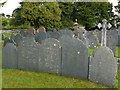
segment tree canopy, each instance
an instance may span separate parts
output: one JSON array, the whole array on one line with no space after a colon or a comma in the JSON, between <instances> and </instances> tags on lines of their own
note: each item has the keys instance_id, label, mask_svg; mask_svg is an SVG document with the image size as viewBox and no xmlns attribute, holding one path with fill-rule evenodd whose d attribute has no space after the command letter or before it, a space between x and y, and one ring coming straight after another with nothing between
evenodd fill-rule
<instances>
[{"instance_id":1,"label":"tree canopy","mask_svg":"<svg viewBox=\"0 0 120 90\"><path fill-rule=\"evenodd\" d=\"M11 24L14 25L23 25L21 24L33 26L34 28L45 27L46 29L57 28L55 29L65 28L69 28L73 27L74 21L76 19L78 19L78 23L83 26L85 26L85 29L90 30L90 29L95 27L98 22L100 22L104 19L107 19L109 23L110 22L111 22L110 18L114 16L114 13L112 11L112 4L108 2L73 2L75 3L69 2L21 2L21 7L14 10L13 15L12 14L13 18L11 20Z\"/></svg>"}]
</instances>

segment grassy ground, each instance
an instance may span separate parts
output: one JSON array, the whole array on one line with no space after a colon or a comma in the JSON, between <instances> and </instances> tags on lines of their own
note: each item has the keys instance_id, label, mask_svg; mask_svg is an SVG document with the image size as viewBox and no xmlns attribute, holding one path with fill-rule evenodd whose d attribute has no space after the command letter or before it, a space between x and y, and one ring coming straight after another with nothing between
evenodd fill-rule
<instances>
[{"instance_id":1,"label":"grassy ground","mask_svg":"<svg viewBox=\"0 0 120 90\"><path fill-rule=\"evenodd\" d=\"M45 73L41 72L29 71L20 70L10 69L2 69L2 87L5 88L108 88L108 87L98 84L91 82L87 80L83 80L71 78L58 75ZM120 83L120 77L117 76L120 76L120 68L117 74L116 86L117 88ZM120 47L117 47L116 53L116 57L119 57L118 53L120 53L117 51L120 51ZM91 48L90 50L89 48L89 52L91 56L92 54L94 50L94 49ZM0 47L0 58L2 58L2 50ZM4 36L8 37L6 36L10 37L11 36L7 34Z\"/></svg>"}]
</instances>

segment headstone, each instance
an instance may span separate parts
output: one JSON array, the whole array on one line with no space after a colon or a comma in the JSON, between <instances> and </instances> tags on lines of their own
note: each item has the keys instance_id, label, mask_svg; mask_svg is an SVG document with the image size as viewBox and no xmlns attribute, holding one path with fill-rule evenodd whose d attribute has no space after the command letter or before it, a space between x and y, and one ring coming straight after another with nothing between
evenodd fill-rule
<instances>
[{"instance_id":1,"label":"headstone","mask_svg":"<svg viewBox=\"0 0 120 90\"><path fill-rule=\"evenodd\" d=\"M6 45L2 50L2 67L4 68L17 69L17 65L18 67L17 62L17 54L16 47L11 43L7 43Z\"/></svg>"},{"instance_id":2,"label":"headstone","mask_svg":"<svg viewBox=\"0 0 120 90\"><path fill-rule=\"evenodd\" d=\"M44 27L40 27L42 28L37 29L37 32L42 32L40 31L45 32L46 32L46 29Z\"/></svg>"},{"instance_id":3,"label":"headstone","mask_svg":"<svg viewBox=\"0 0 120 90\"><path fill-rule=\"evenodd\" d=\"M20 29L20 33L22 37L26 37L28 33L28 32L21 30Z\"/></svg>"},{"instance_id":4,"label":"headstone","mask_svg":"<svg viewBox=\"0 0 120 90\"><path fill-rule=\"evenodd\" d=\"M5 37L2 33L2 40L6 39L5 38Z\"/></svg>"},{"instance_id":5,"label":"headstone","mask_svg":"<svg viewBox=\"0 0 120 90\"><path fill-rule=\"evenodd\" d=\"M11 40L15 40L15 34L13 32L11 35Z\"/></svg>"},{"instance_id":6,"label":"headstone","mask_svg":"<svg viewBox=\"0 0 120 90\"><path fill-rule=\"evenodd\" d=\"M28 29L27 32L34 35L36 33L35 29Z\"/></svg>"},{"instance_id":7,"label":"headstone","mask_svg":"<svg viewBox=\"0 0 120 90\"><path fill-rule=\"evenodd\" d=\"M15 40L14 40L16 44L17 47L19 43L22 39L22 36L19 34L18 33L15 37Z\"/></svg>"},{"instance_id":8,"label":"headstone","mask_svg":"<svg viewBox=\"0 0 120 90\"><path fill-rule=\"evenodd\" d=\"M60 37L60 33L58 32L47 32L47 38L53 38L58 39Z\"/></svg>"},{"instance_id":9,"label":"headstone","mask_svg":"<svg viewBox=\"0 0 120 90\"><path fill-rule=\"evenodd\" d=\"M114 57L112 50L107 47L98 47L100 48L96 48L91 58L89 66L89 80L100 84L105 85L112 87L112 86L114 87L116 82L117 66L117 61Z\"/></svg>"},{"instance_id":10,"label":"headstone","mask_svg":"<svg viewBox=\"0 0 120 90\"><path fill-rule=\"evenodd\" d=\"M95 31L97 32L97 37L99 41L99 43L101 43L102 33L103 32L96 29Z\"/></svg>"},{"instance_id":11,"label":"headstone","mask_svg":"<svg viewBox=\"0 0 120 90\"><path fill-rule=\"evenodd\" d=\"M111 35L107 35L107 47L109 47L113 52L115 56L116 53L116 39Z\"/></svg>"},{"instance_id":12,"label":"headstone","mask_svg":"<svg viewBox=\"0 0 120 90\"><path fill-rule=\"evenodd\" d=\"M118 42L117 46L120 46L120 35L118 35Z\"/></svg>"},{"instance_id":13,"label":"headstone","mask_svg":"<svg viewBox=\"0 0 120 90\"><path fill-rule=\"evenodd\" d=\"M47 37L46 32L41 31L41 32L35 34L35 40L41 44L42 42L43 39L44 41Z\"/></svg>"},{"instance_id":14,"label":"headstone","mask_svg":"<svg viewBox=\"0 0 120 90\"><path fill-rule=\"evenodd\" d=\"M71 38L68 36L64 36L66 35L62 36L59 40L62 47L62 75L75 77L76 78L80 78L87 79L88 73L88 58L89 54L88 49L83 43L82 41L76 38Z\"/></svg>"},{"instance_id":15,"label":"headstone","mask_svg":"<svg viewBox=\"0 0 120 90\"><path fill-rule=\"evenodd\" d=\"M18 53L18 67L19 69L32 70L38 70L38 58L39 60L38 51L38 46L39 46L36 42L35 44L35 40L31 37L24 37L20 43L19 42Z\"/></svg>"},{"instance_id":16,"label":"headstone","mask_svg":"<svg viewBox=\"0 0 120 90\"><path fill-rule=\"evenodd\" d=\"M84 28L82 26L78 31L78 36L81 41L83 41L84 44L88 47L89 47L89 43L87 38L86 35L87 34Z\"/></svg>"},{"instance_id":17,"label":"headstone","mask_svg":"<svg viewBox=\"0 0 120 90\"><path fill-rule=\"evenodd\" d=\"M56 29L52 29L53 32L57 32L57 30Z\"/></svg>"},{"instance_id":18,"label":"headstone","mask_svg":"<svg viewBox=\"0 0 120 90\"><path fill-rule=\"evenodd\" d=\"M98 37L93 34L93 31L88 31L87 34L88 41L90 49L91 48L96 48L98 46L99 42L98 38L96 38Z\"/></svg>"},{"instance_id":19,"label":"headstone","mask_svg":"<svg viewBox=\"0 0 120 90\"><path fill-rule=\"evenodd\" d=\"M9 37L5 37L4 42L4 48L7 43L11 43L11 39L10 41Z\"/></svg>"},{"instance_id":20,"label":"headstone","mask_svg":"<svg viewBox=\"0 0 120 90\"><path fill-rule=\"evenodd\" d=\"M72 38L74 34L73 33L71 30L58 30L58 31L60 34L60 36L65 35L67 35Z\"/></svg>"},{"instance_id":21,"label":"headstone","mask_svg":"<svg viewBox=\"0 0 120 90\"><path fill-rule=\"evenodd\" d=\"M39 70L42 71L50 73L54 73L59 74L61 73L61 61L62 63L61 58L61 49L60 42L57 40L53 38L49 38L45 39L43 42L42 40L42 44L39 48Z\"/></svg>"}]
</instances>

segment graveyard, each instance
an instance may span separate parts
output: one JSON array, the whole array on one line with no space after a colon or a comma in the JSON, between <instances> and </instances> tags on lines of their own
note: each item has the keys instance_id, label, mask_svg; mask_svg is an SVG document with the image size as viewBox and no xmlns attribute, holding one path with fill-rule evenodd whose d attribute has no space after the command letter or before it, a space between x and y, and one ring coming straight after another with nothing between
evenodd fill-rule
<instances>
[{"instance_id":1,"label":"graveyard","mask_svg":"<svg viewBox=\"0 0 120 90\"><path fill-rule=\"evenodd\" d=\"M120 46L115 44L108 47L101 46L98 40L99 39L92 39L93 41L92 42L87 39L84 36L79 38L73 37L74 33L69 30L60 30L58 31L51 31L47 32L41 31L37 33L34 35L32 30L30 33L22 31L19 32L21 33L16 33L2 34L6 36L5 37L3 41L2 39L2 49L3 47L2 54L3 80L3 87L8 87L12 84L16 86L11 85L14 87L44 87L53 88L57 87L59 88L63 87L68 88L74 87L75 88L103 88L114 87L118 88L119 82L119 72L117 58L120 58L119 54L120 48ZM6 78L9 74L7 73L11 73L11 77L10 79L13 79L13 83L12 82L9 86L8 84L9 80L4 80L8 78ZM94 33L93 33L89 35L88 34L89 39L94 38ZM80 34L83 33L83 28L80 28L79 36L83 36ZM33 86L37 82L43 83L42 84ZM32 82L27 85L25 86L24 85L25 82ZM15 73L20 73L19 74L20 78L18 78ZM44 78L43 82L41 82L41 77L45 77ZM61 85L61 84L66 81L68 82L64 85ZM100 74L102 73L98 71L100 68L103 74L103 75ZM25 81L23 83L20 79L21 78ZM30 79L29 74L31 74L32 81L31 79ZM96 77L96 74L98 74L99 78ZM83 63L83 66L80 65L80 63ZM10 52L8 52L8 47L10 50ZM89 41L88 42L87 44L85 40ZM39 80L36 81L37 77ZM99 66L99 64L102 65L103 66ZM104 60L108 60L109 61L104 61ZM100 54L102 54L102 58L101 56ZM96 57L98 61L96 61ZM75 61L77 62L73 62L73 60ZM101 64L101 62L105 62L103 63ZM16 82L18 84L14 84ZM116 46L113 48L111 47ZM72 83L69 85L67 84Z\"/></svg>"}]
</instances>

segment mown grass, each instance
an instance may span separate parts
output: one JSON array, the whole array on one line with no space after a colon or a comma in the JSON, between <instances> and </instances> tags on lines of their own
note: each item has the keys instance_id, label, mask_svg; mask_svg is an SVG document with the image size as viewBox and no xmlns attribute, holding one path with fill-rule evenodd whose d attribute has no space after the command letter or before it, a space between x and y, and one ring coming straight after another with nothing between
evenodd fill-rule
<instances>
[{"instance_id":1,"label":"mown grass","mask_svg":"<svg viewBox=\"0 0 120 90\"><path fill-rule=\"evenodd\" d=\"M3 71L2 76L3 76L2 79L3 79L2 86L4 88L11 88L9 87L16 88L107 88L107 87L102 85L91 82L87 80L83 80L71 78L67 77L54 74L50 74L41 72L29 71L20 70L6 69L2 69L2 73Z\"/></svg>"}]
</instances>

